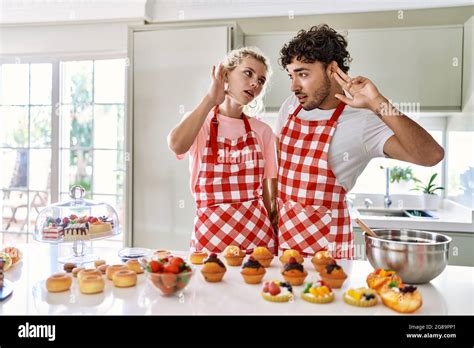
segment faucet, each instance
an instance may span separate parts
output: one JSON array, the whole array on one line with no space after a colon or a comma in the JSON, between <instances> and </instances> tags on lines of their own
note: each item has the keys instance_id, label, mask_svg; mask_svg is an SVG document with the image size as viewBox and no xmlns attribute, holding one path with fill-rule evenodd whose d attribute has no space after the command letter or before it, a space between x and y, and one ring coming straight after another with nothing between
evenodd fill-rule
<instances>
[{"instance_id":1,"label":"faucet","mask_svg":"<svg viewBox=\"0 0 474 348\"><path fill-rule=\"evenodd\" d=\"M364 199L364 204L366 209L369 209L372 204L373 206L373 203L371 199L367 198Z\"/></svg>"},{"instance_id":2,"label":"faucet","mask_svg":"<svg viewBox=\"0 0 474 348\"><path fill-rule=\"evenodd\" d=\"M388 166L386 169L386 183L384 201L384 207L386 208L390 208L392 201L390 195L390 188L389 190L390 182L390 169Z\"/></svg>"}]
</instances>

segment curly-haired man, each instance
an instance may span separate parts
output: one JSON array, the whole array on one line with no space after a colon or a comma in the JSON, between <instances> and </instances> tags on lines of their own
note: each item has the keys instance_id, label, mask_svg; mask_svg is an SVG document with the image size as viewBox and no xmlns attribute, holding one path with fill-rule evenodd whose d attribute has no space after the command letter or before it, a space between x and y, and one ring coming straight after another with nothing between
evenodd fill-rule
<instances>
[{"instance_id":1,"label":"curly-haired man","mask_svg":"<svg viewBox=\"0 0 474 348\"><path fill-rule=\"evenodd\" d=\"M301 30L291 41L284 45L280 52L280 64L286 69L291 80L292 95L282 104L277 125L279 170L278 185L279 234L278 239L280 249L295 249L302 253L312 255L321 250L327 250L337 258L353 257L353 235L349 213L344 196L354 185L358 177L372 158L384 156L425 166L433 166L444 158L444 150L422 127L399 111L383 96L369 79L361 76L353 78L348 76L350 57L345 38L327 25L319 25L307 30Z\"/></svg>"}]
</instances>

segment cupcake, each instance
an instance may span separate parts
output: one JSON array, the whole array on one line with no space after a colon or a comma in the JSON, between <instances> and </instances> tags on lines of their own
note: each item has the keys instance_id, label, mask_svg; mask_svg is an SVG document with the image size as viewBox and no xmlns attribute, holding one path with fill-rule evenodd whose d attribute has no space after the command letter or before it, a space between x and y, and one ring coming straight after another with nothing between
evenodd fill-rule
<instances>
[{"instance_id":1,"label":"cupcake","mask_svg":"<svg viewBox=\"0 0 474 348\"><path fill-rule=\"evenodd\" d=\"M379 292L383 304L391 309L400 313L412 313L418 310L422 305L422 298L420 293L415 286L406 285L401 282L393 281L387 285L389 286L384 287L380 293Z\"/></svg>"},{"instance_id":2,"label":"cupcake","mask_svg":"<svg viewBox=\"0 0 474 348\"><path fill-rule=\"evenodd\" d=\"M248 260L243 264L241 272L245 282L248 284L256 284L260 283L262 279L266 272L265 268L255 259L251 255Z\"/></svg>"},{"instance_id":3,"label":"cupcake","mask_svg":"<svg viewBox=\"0 0 474 348\"><path fill-rule=\"evenodd\" d=\"M246 253L236 246L230 245L225 248L223 252L223 256L225 259L228 266L239 266L241 265L246 254Z\"/></svg>"},{"instance_id":4,"label":"cupcake","mask_svg":"<svg viewBox=\"0 0 474 348\"><path fill-rule=\"evenodd\" d=\"M395 271L380 268L369 274L366 280L368 287L375 290L378 293L384 289L392 282L402 283L401 278L397 275Z\"/></svg>"},{"instance_id":5,"label":"cupcake","mask_svg":"<svg viewBox=\"0 0 474 348\"><path fill-rule=\"evenodd\" d=\"M343 296L343 300L348 304L355 306L362 307L370 307L376 305L378 300L376 294L375 290L371 289L363 288L359 288L357 289L350 289L345 292Z\"/></svg>"},{"instance_id":6,"label":"cupcake","mask_svg":"<svg viewBox=\"0 0 474 348\"><path fill-rule=\"evenodd\" d=\"M317 272L321 272L328 264L333 263L336 261L331 257L329 252L327 251L319 251L312 257L311 261L314 267Z\"/></svg>"},{"instance_id":7,"label":"cupcake","mask_svg":"<svg viewBox=\"0 0 474 348\"><path fill-rule=\"evenodd\" d=\"M279 259L283 265L287 264L288 263L290 258L292 257L295 258L296 262L303 264L304 260L304 259L297 250L289 249L290 250L285 250Z\"/></svg>"},{"instance_id":8,"label":"cupcake","mask_svg":"<svg viewBox=\"0 0 474 348\"><path fill-rule=\"evenodd\" d=\"M347 277L347 276L341 267L335 263L331 263L326 266L320 273L320 275L322 279L325 283L333 288L341 288L342 284L343 284Z\"/></svg>"},{"instance_id":9,"label":"cupcake","mask_svg":"<svg viewBox=\"0 0 474 348\"><path fill-rule=\"evenodd\" d=\"M205 280L209 282L220 282L222 279L226 271L226 268L223 262L219 259L218 259L216 254L212 253L205 261L204 259L204 264L201 270L201 272Z\"/></svg>"},{"instance_id":10,"label":"cupcake","mask_svg":"<svg viewBox=\"0 0 474 348\"><path fill-rule=\"evenodd\" d=\"M293 286L302 285L304 281L308 274L304 268L302 264L298 263L294 257L290 257L288 263L284 265L284 268L282 274L285 280Z\"/></svg>"},{"instance_id":11,"label":"cupcake","mask_svg":"<svg viewBox=\"0 0 474 348\"><path fill-rule=\"evenodd\" d=\"M190 261L192 264L199 265L203 264L204 260L208 257L208 254L206 252L200 251L195 251L197 252L193 252L190 256Z\"/></svg>"},{"instance_id":12,"label":"cupcake","mask_svg":"<svg viewBox=\"0 0 474 348\"><path fill-rule=\"evenodd\" d=\"M262 290L261 295L265 300L272 302L286 302L290 301L293 297L293 292L291 284L287 282L272 281L270 282L265 282Z\"/></svg>"},{"instance_id":13,"label":"cupcake","mask_svg":"<svg viewBox=\"0 0 474 348\"><path fill-rule=\"evenodd\" d=\"M307 283L304 289L300 296L306 301L313 303L329 303L333 301L335 297L331 287L322 281L319 281L315 283Z\"/></svg>"},{"instance_id":14,"label":"cupcake","mask_svg":"<svg viewBox=\"0 0 474 348\"><path fill-rule=\"evenodd\" d=\"M262 266L266 268L269 267L273 259L274 255L265 247L256 247L253 252L252 255Z\"/></svg>"}]
</instances>

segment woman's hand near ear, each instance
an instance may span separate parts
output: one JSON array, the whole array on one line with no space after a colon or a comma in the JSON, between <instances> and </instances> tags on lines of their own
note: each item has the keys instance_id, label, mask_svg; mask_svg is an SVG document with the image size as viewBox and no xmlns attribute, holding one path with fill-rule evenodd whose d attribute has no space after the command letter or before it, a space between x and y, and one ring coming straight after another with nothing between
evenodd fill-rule
<instances>
[{"instance_id":1,"label":"woman's hand near ear","mask_svg":"<svg viewBox=\"0 0 474 348\"><path fill-rule=\"evenodd\" d=\"M225 98L225 93L223 71L223 65L220 63L216 74L216 68L214 65L211 70L211 83L208 92L194 109L194 110L184 116L180 122L169 134L167 139L169 148L177 155L181 155L185 153L189 150L201 128L207 116L213 107L222 103Z\"/></svg>"},{"instance_id":2,"label":"woman's hand near ear","mask_svg":"<svg viewBox=\"0 0 474 348\"><path fill-rule=\"evenodd\" d=\"M213 101L214 105L219 105L224 102L225 96L225 82L223 70L223 65L221 62L218 67L216 73L216 67L212 66L210 78L211 78L211 83L207 94L210 100Z\"/></svg>"}]
</instances>

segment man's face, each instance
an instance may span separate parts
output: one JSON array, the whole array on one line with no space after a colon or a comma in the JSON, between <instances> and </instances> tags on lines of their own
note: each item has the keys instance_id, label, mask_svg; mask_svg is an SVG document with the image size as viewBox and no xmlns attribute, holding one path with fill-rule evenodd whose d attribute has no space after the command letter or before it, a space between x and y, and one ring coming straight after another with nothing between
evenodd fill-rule
<instances>
[{"instance_id":1,"label":"man's face","mask_svg":"<svg viewBox=\"0 0 474 348\"><path fill-rule=\"evenodd\" d=\"M330 92L331 82L327 74L325 66L321 62L307 63L302 62L294 58L292 62L286 66L291 82L291 90L298 99L304 110L312 110L319 107L322 102L326 99Z\"/></svg>"}]
</instances>

